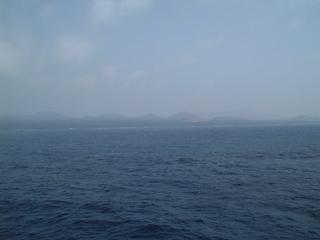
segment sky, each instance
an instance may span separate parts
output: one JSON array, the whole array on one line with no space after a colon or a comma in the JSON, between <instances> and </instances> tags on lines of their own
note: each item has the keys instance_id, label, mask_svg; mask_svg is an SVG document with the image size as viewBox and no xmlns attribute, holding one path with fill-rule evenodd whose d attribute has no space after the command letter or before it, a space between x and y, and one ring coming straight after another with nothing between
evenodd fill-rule
<instances>
[{"instance_id":1,"label":"sky","mask_svg":"<svg viewBox=\"0 0 320 240\"><path fill-rule=\"evenodd\" d=\"M118 113L133 116L150 113L162 115L168 115L178 112L189 112L209 116L232 116L252 118L285 118L300 115L320 116L320 0L113 0L0 0L0 114L29 114L41 111L54 111L71 116L82 116L109 113Z\"/></svg>"}]
</instances>

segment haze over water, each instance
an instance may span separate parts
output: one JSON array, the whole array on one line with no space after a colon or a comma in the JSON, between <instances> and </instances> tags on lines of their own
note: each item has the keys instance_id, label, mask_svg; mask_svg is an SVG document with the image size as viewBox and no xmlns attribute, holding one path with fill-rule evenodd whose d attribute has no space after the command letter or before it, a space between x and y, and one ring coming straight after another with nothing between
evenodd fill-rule
<instances>
[{"instance_id":1,"label":"haze over water","mask_svg":"<svg viewBox=\"0 0 320 240\"><path fill-rule=\"evenodd\" d=\"M51 239L56 240L123 240L127 239L202 240L210 239L229 240L247 239L251 240L320 239L320 107L320 70L320 0L270 0L266 1L236 0L78 0L59 1L51 0L0 0L0 239L21 240Z\"/></svg>"},{"instance_id":2,"label":"haze over water","mask_svg":"<svg viewBox=\"0 0 320 240\"><path fill-rule=\"evenodd\" d=\"M220 0L175 0L171 1L151 0L94 0L46 1L34 0L26 1L16 0L10 1L2 0L0 4L0 115L11 114L28 114L43 111L53 111L72 116L80 116L116 113L132 116L137 116L150 113L167 116L179 112L191 112L208 116L232 116L246 118L287 118L301 115L320 116L320 111L316 103L320 101L319 89L320 35L320 2L316 0L281 0L259 1L237 0L224 1Z\"/></svg>"}]
</instances>

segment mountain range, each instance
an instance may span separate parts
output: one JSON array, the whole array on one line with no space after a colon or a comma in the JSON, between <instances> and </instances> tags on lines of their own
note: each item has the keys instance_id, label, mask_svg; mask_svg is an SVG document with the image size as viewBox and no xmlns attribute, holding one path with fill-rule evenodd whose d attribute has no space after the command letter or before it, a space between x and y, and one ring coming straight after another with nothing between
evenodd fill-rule
<instances>
[{"instance_id":1,"label":"mountain range","mask_svg":"<svg viewBox=\"0 0 320 240\"><path fill-rule=\"evenodd\" d=\"M320 117L310 116L298 116L294 118L273 120L258 120L246 119L235 117L223 117L207 118L188 112L181 112L165 117L153 114L147 114L136 117L130 117L125 115L114 113L108 113L94 116L78 117L69 117L59 113L51 111L44 112L39 112L28 115L6 115L0 116L0 128L4 129L9 128L83 128L118 127L141 127L162 126L166 127L173 126L197 126L232 125L273 125L282 124L289 125L312 124L320 124Z\"/></svg>"}]
</instances>

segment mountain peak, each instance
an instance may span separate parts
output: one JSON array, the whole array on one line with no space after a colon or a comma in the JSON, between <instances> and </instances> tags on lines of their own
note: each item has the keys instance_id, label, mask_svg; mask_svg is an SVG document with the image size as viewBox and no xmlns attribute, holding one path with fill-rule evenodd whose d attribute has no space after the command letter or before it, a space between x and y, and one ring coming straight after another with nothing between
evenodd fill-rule
<instances>
[{"instance_id":1,"label":"mountain peak","mask_svg":"<svg viewBox=\"0 0 320 240\"><path fill-rule=\"evenodd\" d=\"M40 111L28 116L28 118L36 120L57 120L67 118L64 115L53 111Z\"/></svg>"},{"instance_id":2,"label":"mountain peak","mask_svg":"<svg viewBox=\"0 0 320 240\"><path fill-rule=\"evenodd\" d=\"M198 116L192 113L188 112L180 112L176 113L168 117L169 120L173 120L178 121L188 122L201 121L201 118Z\"/></svg>"},{"instance_id":3,"label":"mountain peak","mask_svg":"<svg viewBox=\"0 0 320 240\"><path fill-rule=\"evenodd\" d=\"M163 119L161 116L150 113L139 117L138 118L138 119L143 120L159 120Z\"/></svg>"}]
</instances>

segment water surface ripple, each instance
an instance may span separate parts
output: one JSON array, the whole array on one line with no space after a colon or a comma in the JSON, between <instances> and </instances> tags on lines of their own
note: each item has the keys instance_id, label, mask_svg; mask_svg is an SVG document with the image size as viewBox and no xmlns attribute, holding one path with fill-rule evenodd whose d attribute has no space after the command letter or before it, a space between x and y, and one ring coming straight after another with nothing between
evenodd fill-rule
<instances>
[{"instance_id":1,"label":"water surface ripple","mask_svg":"<svg viewBox=\"0 0 320 240\"><path fill-rule=\"evenodd\" d=\"M108 129L42 130L8 130L0 132L0 239L126 239L308 239L320 239L320 127L313 126L301 127L188 128Z\"/></svg>"}]
</instances>

